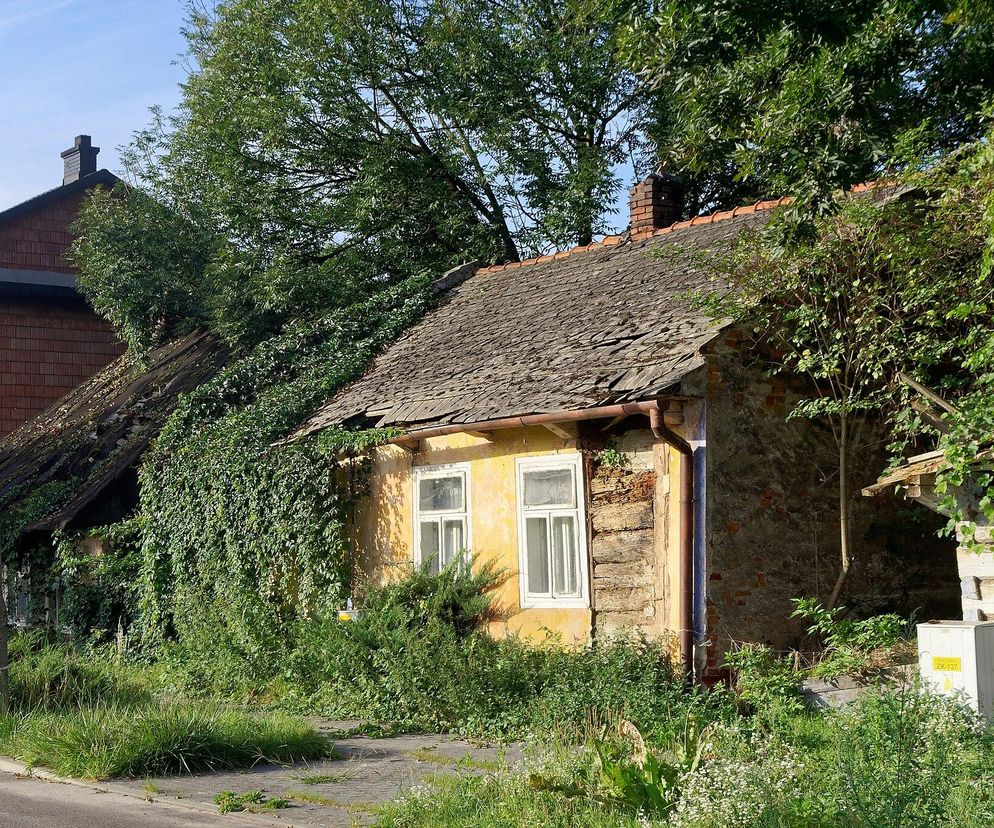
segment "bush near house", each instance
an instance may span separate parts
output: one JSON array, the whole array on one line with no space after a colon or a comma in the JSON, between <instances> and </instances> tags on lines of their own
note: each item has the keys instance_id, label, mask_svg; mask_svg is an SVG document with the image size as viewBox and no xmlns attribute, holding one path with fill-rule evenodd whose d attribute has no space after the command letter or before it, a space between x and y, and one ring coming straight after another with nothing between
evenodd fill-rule
<instances>
[{"instance_id":1,"label":"bush near house","mask_svg":"<svg viewBox=\"0 0 994 828\"><path fill-rule=\"evenodd\" d=\"M238 642L218 635L207 621L172 650L168 661L171 679L190 691L200 687L233 699L250 699L293 711L393 723L402 729L458 732L466 735L505 738L537 732L555 732L573 739L591 721L623 716L650 732L667 730L676 714L693 705L717 711L726 701L722 696L687 691L673 671L668 644L633 637L599 642L576 649L553 639L538 647L515 638L490 637L483 625L495 617L488 591L502 575L483 565L470 575L451 565L435 577L422 570L396 585L370 591L355 621L341 622L336 616L300 622L279 649L251 655L252 664L268 666L247 677ZM233 685L231 676L246 676L242 682Z\"/></svg>"}]
</instances>

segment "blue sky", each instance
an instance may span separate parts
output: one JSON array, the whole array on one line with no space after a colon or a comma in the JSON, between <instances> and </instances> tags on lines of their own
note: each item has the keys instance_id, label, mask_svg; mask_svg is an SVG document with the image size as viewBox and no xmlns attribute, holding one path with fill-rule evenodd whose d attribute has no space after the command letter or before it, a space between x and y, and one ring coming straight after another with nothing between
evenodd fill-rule
<instances>
[{"instance_id":1,"label":"blue sky","mask_svg":"<svg viewBox=\"0 0 994 828\"><path fill-rule=\"evenodd\" d=\"M102 149L97 164L116 172L120 168L117 147L128 142L132 133L149 122L148 108L158 103L169 110L178 102L184 71L177 61L185 45L179 30L186 15L183 0L0 0L0 77L4 91L0 108L0 210L62 183L61 151L71 146L75 134L92 134L94 143Z\"/></svg>"}]
</instances>

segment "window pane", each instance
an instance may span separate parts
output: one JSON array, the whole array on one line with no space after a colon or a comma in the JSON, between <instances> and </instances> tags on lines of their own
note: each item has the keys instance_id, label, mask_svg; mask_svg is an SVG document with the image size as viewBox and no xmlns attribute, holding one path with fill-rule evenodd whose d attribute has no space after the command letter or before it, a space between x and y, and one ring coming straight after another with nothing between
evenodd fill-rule
<instances>
[{"instance_id":1,"label":"window pane","mask_svg":"<svg viewBox=\"0 0 994 828\"><path fill-rule=\"evenodd\" d=\"M463 480L462 474L449 477L441 477L421 478L419 486L419 507L421 511L464 511Z\"/></svg>"},{"instance_id":2,"label":"window pane","mask_svg":"<svg viewBox=\"0 0 994 828\"><path fill-rule=\"evenodd\" d=\"M528 517L526 521L527 588L527 592L531 594L549 594L550 588L547 529L547 519L543 517Z\"/></svg>"},{"instance_id":3,"label":"window pane","mask_svg":"<svg viewBox=\"0 0 994 828\"><path fill-rule=\"evenodd\" d=\"M422 564L430 562L430 569L432 573L438 573L440 566L439 553L440 549L439 524L435 521L423 521L420 525L420 552Z\"/></svg>"},{"instance_id":4,"label":"window pane","mask_svg":"<svg viewBox=\"0 0 994 828\"><path fill-rule=\"evenodd\" d=\"M575 518L571 516L557 516L552 519L553 556L555 595L578 595L578 568Z\"/></svg>"},{"instance_id":5,"label":"window pane","mask_svg":"<svg viewBox=\"0 0 994 828\"><path fill-rule=\"evenodd\" d=\"M563 469L547 469L523 472L523 499L524 505L528 507L541 506L573 506L575 493L572 468Z\"/></svg>"},{"instance_id":6,"label":"window pane","mask_svg":"<svg viewBox=\"0 0 994 828\"><path fill-rule=\"evenodd\" d=\"M461 552L465 550L464 531L463 521L460 519L455 520L444 520L443 525L443 564L448 564Z\"/></svg>"}]
</instances>

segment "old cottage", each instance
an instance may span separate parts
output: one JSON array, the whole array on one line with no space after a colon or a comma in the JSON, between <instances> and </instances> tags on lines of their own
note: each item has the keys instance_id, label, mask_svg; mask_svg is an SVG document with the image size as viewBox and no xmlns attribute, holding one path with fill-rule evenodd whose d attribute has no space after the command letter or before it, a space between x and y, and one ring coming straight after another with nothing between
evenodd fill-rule
<instances>
[{"instance_id":1,"label":"old cottage","mask_svg":"<svg viewBox=\"0 0 994 828\"><path fill-rule=\"evenodd\" d=\"M706 258L728 248L740 234L757 232L780 202L767 202L681 222L681 184L669 176L653 175L631 190L631 229L596 244L501 267L459 267L444 277L445 301L376 360L365 376L338 394L301 429L301 435L332 426L397 428L403 433L372 454L369 494L355 516L357 559L370 582L385 582L425 563L438 568L468 549L476 560L493 560L509 574L498 598L507 618L496 631L539 637L551 633L571 642L628 628L652 636L672 635L684 666L714 670L732 640L766 642L777 648L799 644L803 629L789 618L791 597L827 595L838 570L837 492L831 478L836 450L826 429L816 422L785 418L798 391L795 381L774 371L750 347L746 331L713 322L684 299L688 291L709 287ZM858 563L844 600L860 609L942 608L956 598L954 551L934 539L934 525L909 522L894 503L863 500L855 517ZM869 470L882 461L872 450L861 454Z\"/></svg>"}]
</instances>

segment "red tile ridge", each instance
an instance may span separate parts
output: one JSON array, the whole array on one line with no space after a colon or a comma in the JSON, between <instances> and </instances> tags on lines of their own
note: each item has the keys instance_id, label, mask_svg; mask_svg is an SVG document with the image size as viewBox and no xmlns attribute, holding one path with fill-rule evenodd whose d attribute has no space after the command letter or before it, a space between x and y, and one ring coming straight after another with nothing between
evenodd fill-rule
<instances>
[{"instance_id":1,"label":"red tile ridge","mask_svg":"<svg viewBox=\"0 0 994 828\"><path fill-rule=\"evenodd\" d=\"M776 199L761 200L749 205L741 205L725 211L718 211L675 222L665 227L653 230L647 230L630 234L631 240L642 240L666 234L693 226L707 225L760 211L771 210L791 203L795 200L787 195ZM623 239L621 235L604 236L600 241L520 261L488 266L478 269L477 273L493 273L508 269L561 260L576 254L619 245ZM886 181L874 181L852 186L849 191L857 193L887 185L891 183Z\"/></svg>"}]
</instances>

